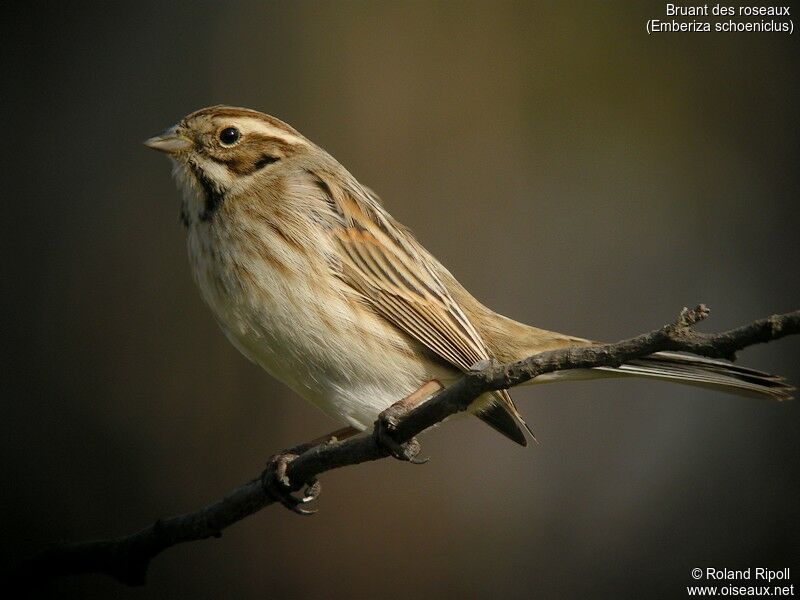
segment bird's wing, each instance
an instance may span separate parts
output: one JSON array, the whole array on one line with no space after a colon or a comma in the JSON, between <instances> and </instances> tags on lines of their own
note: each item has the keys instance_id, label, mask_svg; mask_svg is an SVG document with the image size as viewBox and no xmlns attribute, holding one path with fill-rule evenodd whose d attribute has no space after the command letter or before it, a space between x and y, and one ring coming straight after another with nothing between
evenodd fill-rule
<instances>
[{"instance_id":1,"label":"bird's wing","mask_svg":"<svg viewBox=\"0 0 800 600\"><path fill-rule=\"evenodd\" d=\"M344 221L345 225L334 232L341 248L340 276L366 300L377 313L461 371L466 371L477 362L491 357L488 347L478 332L437 275L432 258L405 230L400 227L383 211L376 213L364 212ZM507 391L494 392L495 405L478 415L488 423L517 442L524 444L526 439L515 421L523 422Z\"/></svg>"},{"instance_id":2,"label":"bird's wing","mask_svg":"<svg viewBox=\"0 0 800 600\"><path fill-rule=\"evenodd\" d=\"M478 333L438 279L417 256L388 236L379 232L352 227L335 232L342 248L342 277L355 289L385 318L463 372L476 362L489 358L488 349Z\"/></svg>"}]
</instances>

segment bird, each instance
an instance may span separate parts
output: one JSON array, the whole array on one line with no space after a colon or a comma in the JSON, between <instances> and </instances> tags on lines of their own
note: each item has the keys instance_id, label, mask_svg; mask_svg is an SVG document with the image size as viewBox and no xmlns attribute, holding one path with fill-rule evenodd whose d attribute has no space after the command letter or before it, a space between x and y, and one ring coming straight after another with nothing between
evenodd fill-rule
<instances>
[{"instance_id":1,"label":"bird","mask_svg":"<svg viewBox=\"0 0 800 600\"><path fill-rule=\"evenodd\" d=\"M363 184L326 151L280 119L252 109L218 105L191 112L172 127L145 141L146 147L166 153L173 163L173 175L182 194L180 219L186 229L189 260L194 281L229 341L246 357L355 433L371 429L382 411L419 390L447 387L481 361L513 362L543 351L594 344L591 340L534 327L499 314L479 302L405 227L390 215L375 192ZM675 352L660 352L613 367L560 371L534 378L529 384L612 377L644 377L718 389L736 394L782 400L790 397L792 389L779 377L724 361ZM506 389L481 395L468 411L523 447L533 434Z\"/></svg>"}]
</instances>

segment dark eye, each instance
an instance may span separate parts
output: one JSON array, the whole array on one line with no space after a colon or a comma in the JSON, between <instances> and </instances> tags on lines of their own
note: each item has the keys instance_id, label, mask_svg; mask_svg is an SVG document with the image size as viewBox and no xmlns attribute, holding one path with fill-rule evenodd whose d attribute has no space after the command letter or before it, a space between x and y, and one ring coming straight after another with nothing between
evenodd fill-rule
<instances>
[{"instance_id":1,"label":"dark eye","mask_svg":"<svg viewBox=\"0 0 800 600\"><path fill-rule=\"evenodd\" d=\"M226 146L230 146L234 144L239 140L241 135L239 130L234 127L228 127L220 131L219 135L219 139L222 144Z\"/></svg>"}]
</instances>

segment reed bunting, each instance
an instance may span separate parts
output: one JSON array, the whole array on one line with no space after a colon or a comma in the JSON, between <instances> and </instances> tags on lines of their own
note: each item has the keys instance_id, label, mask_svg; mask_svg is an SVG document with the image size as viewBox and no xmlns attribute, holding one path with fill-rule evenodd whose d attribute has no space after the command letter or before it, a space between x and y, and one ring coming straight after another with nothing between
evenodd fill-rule
<instances>
[{"instance_id":1,"label":"reed bunting","mask_svg":"<svg viewBox=\"0 0 800 600\"><path fill-rule=\"evenodd\" d=\"M498 314L477 301L382 205L377 195L359 181L328 153L281 120L253 110L216 105L193 112L165 132L146 141L146 146L169 154L182 195L181 218L187 230L189 257L194 280L228 338L244 355L337 420L357 430L369 429L383 410L431 381L445 387L481 360L515 361L545 350L591 344L585 339L529 326ZM557 372L536 378L529 383L624 376L646 377L714 388L738 394L786 399L792 390L780 378L726 362L675 353L660 352L615 368ZM469 411L517 443L525 445L527 426L506 390L487 394L475 401Z\"/></svg>"}]
</instances>

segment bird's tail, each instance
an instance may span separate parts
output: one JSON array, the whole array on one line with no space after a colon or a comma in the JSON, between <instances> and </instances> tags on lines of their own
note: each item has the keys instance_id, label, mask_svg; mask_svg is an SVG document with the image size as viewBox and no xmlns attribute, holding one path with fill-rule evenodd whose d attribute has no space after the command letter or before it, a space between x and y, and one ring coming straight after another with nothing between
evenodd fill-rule
<instances>
[{"instance_id":1,"label":"bird's tail","mask_svg":"<svg viewBox=\"0 0 800 600\"><path fill-rule=\"evenodd\" d=\"M672 352L657 352L640 359L634 359L618 367L603 367L558 371L542 375L529 381L528 385L559 381L635 376L668 381L713 389L745 396L782 400L791 399L794 389L783 378L753 369L736 365L726 361L706 358L695 355ZM540 352L574 346L587 346L596 343L590 340L541 329L518 322L493 312L463 292L460 297L463 303L471 300L470 310L478 316L482 334L489 344L491 353L501 362L511 362L529 357ZM516 441L524 435L520 426L511 427L512 423L522 422L516 411L507 410L501 415L502 402L488 405L501 419L491 415L479 414L491 425Z\"/></svg>"},{"instance_id":2,"label":"bird's tail","mask_svg":"<svg viewBox=\"0 0 800 600\"><path fill-rule=\"evenodd\" d=\"M651 378L704 387L746 396L784 400L790 399L794 390L783 378L753 369L736 365L726 361L675 352L657 352L644 358L632 360L618 367L601 367L590 369L558 371L540 376L530 381L531 384L559 381L631 376ZM542 351L574 346L586 346L595 343L589 340L532 327L493 313L486 308L480 321L485 324L485 336L494 342L492 350L499 361L508 362L522 359Z\"/></svg>"},{"instance_id":3,"label":"bird's tail","mask_svg":"<svg viewBox=\"0 0 800 600\"><path fill-rule=\"evenodd\" d=\"M783 378L753 369L736 365L725 361L710 359L693 355L671 352L658 352L643 358L632 360L618 367L599 367L587 370L555 372L536 379L531 383L543 383L548 381L589 379L606 376L611 377L633 376L650 378L715 389L739 395L780 400L791 400L794 389Z\"/></svg>"}]
</instances>

